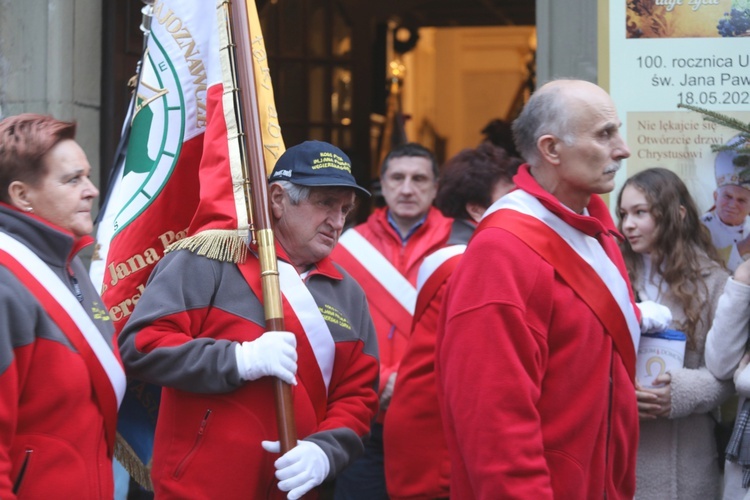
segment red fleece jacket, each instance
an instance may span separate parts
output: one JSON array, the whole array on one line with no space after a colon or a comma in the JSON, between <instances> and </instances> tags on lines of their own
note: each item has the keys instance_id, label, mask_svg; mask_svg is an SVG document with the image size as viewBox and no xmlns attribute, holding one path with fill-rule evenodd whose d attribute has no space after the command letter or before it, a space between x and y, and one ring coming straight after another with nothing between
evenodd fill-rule
<instances>
[{"instance_id":1,"label":"red fleece jacket","mask_svg":"<svg viewBox=\"0 0 750 500\"><path fill-rule=\"evenodd\" d=\"M515 235L503 229L489 227L476 233L449 283L439 326L436 354L438 392L451 459L451 497L466 499L523 498L602 499L632 498L635 490L635 463L638 434L638 419L634 387L610 336L580 297L556 274L555 269ZM542 200L547 208L586 233L593 226L614 232L614 227L601 199L594 197L588 211L600 218L574 216L534 182L526 167L515 177L516 185ZM609 254L613 261L620 267L621 255Z\"/></svg>"}]
</instances>

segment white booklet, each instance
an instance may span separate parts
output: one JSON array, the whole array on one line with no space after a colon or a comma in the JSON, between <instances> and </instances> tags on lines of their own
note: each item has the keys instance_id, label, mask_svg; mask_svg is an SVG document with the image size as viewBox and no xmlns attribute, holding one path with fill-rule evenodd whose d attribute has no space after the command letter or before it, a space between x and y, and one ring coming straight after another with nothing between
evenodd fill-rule
<instances>
[{"instance_id":1,"label":"white booklet","mask_svg":"<svg viewBox=\"0 0 750 500\"><path fill-rule=\"evenodd\" d=\"M641 386L648 388L656 387L653 382L656 377L669 371L684 367L684 359L686 343L686 337L684 333L676 330L667 330L657 333L641 334L636 365L636 377Z\"/></svg>"}]
</instances>

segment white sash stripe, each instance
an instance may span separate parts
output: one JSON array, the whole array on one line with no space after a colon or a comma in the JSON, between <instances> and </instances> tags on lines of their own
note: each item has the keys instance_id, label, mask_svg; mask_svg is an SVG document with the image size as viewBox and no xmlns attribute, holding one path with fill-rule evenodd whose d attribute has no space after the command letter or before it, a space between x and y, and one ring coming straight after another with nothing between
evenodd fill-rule
<instances>
[{"instance_id":1,"label":"white sash stripe","mask_svg":"<svg viewBox=\"0 0 750 500\"><path fill-rule=\"evenodd\" d=\"M335 355L335 344L331 333L322 315L318 306L307 287L293 266L278 259L279 278L281 291L294 311L304 330L309 341L321 371L327 392L331 381Z\"/></svg>"},{"instance_id":2,"label":"white sash stripe","mask_svg":"<svg viewBox=\"0 0 750 500\"><path fill-rule=\"evenodd\" d=\"M388 292L410 315L414 315L417 291L405 277L368 241L354 229L349 229L340 236L338 243L346 248Z\"/></svg>"},{"instance_id":3,"label":"white sash stripe","mask_svg":"<svg viewBox=\"0 0 750 500\"><path fill-rule=\"evenodd\" d=\"M464 253L466 246L464 243L459 245L452 245L444 247L434 252L425 258L418 271L417 286L417 293L419 293L427 280L444 262L456 255Z\"/></svg>"},{"instance_id":4,"label":"white sash stripe","mask_svg":"<svg viewBox=\"0 0 750 500\"><path fill-rule=\"evenodd\" d=\"M519 189L508 194L495 202L486 212L483 217L487 216L492 212L502 209L511 209L534 217L543 222L561 236L580 257L587 262L600 277L608 288L624 315L632 338L635 351L637 352L640 338L640 325L631 305L628 285L601 245L595 238L591 237L569 225L542 205L540 201L529 193Z\"/></svg>"},{"instance_id":5,"label":"white sash stripe","mask_svg":"<svg viewBox=\"0 0 750 500\"><path fill-rule=\"evenodd\" d=\"M47 289L53 297L69 315L86 339L107 374L117 399L118 409L126 389L126 380L124 370L99 330L88 315L80 302L57 275L30 249L15 239L5 233L0 232L0 247L7 251L24 266L29 273Z\"/></svg>"}]
</instances>

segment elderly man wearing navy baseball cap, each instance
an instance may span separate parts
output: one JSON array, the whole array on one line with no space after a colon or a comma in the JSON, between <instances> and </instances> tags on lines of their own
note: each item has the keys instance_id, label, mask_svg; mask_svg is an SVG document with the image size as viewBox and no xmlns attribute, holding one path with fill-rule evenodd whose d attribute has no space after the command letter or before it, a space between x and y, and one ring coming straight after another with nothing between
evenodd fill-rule
<instances>
[{"instance_id":1,"label":"elderly man wearing navy baseball cap","mask_svg":"<svg viewBox=\"0 0 750 500\"><path fill-rule=\"evenodd\" d=\"M290 148L279 158L269 178L269 182L288 181L299 186L316 187L350 187L365 195L370 196L369 192L357 184L351 172L351 162L348 156L338 148L328 143L320 141L307 141Z\"/></svg>"},{"instance_id":2,"label":"elderly man wearing navy baseball cap","mask_svg":"<svg viewBox=\"0 0 750 500\"><path fill-rule=\"evenodd\" d=\"M268 194L278 259L279 282L283 298L284 331L265 331L260 262L251 243L246 259L238 262L220 261L187 249L177 249L163 256L119 340L125 363L135 377L164 387L154 445L152 477L157 496L176 498L299 498L340 472L364 451L363 440L378 409L378 352L376 335L364 292L354 279L328 257L343 231L346 218L355 206L356 192L370 195L355 183L349 158L339 149L325 142L309 141L288 149L278 160L269 179ZM293 385L293 404L299 444L280 457L272 376Z\"/></svg>"},{"instance_id":3,"label":"elderly man wearing navy baseball cap","mask_svg":"<svg viewBox=\"0 0 750 500\"><path fill-rule=\"evenodd\" d=\"M344 228L346 217L355 207L355 191L369 195L368 191L358 185L351 173L351 163L347 155L337 147L322 141L307 141L290 148L279 158L269 178L269 193L275 236L290 258L292 263L301 274L321 259L327 258L336 244Z\"/></svg>"}]
</instances>

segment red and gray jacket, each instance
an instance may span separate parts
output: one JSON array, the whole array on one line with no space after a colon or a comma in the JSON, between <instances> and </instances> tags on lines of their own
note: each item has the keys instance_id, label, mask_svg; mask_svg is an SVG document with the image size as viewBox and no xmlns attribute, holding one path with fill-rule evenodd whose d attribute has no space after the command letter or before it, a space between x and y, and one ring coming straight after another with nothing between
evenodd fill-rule
<instances>
[{"instance_id":1,"label":"red and gray jacket","mask_svg":"<svg viewBox=\"0 0 750 500\"><path fill-rule=\"evenodd\" d=\"M264 334L264 311L258 296L259 274L253 270L258 260L251 255L245 264L222 263L182 250L167 254L157 266L118 341L129 376L163 386L154 445L152 476L157 495L176 498L273 498L282 494L276 487L273 462L279 456L263 451L261 440L278 440L272 377L246 382L240 378L234 350L238 342L251 341ZM297 334L298 384L292 388L298 438L315 442L324 450L331 463L330 479L364 451L362 441L377 410L377 341L364 294L355 281L325 258L305 277L305 283L326 322L336 347L327 391L314 352L289 303L284 299L285 328ZM244 276L256 276L256 281L249 283ZM283 259L284 253L277 245L277 254Z\"/></svg>"},{"instance_id":2,"label":"red and gray jacket","mask_svg":"<svg viewBox=\"0 0 750 500\"><path fill-rule=\"evenodd\" d=\"M78 349L72 347L70 332L63 332L39 301L8 267L0 264L0 499L25 498L112 498L114 491L112 475L111 448L107 442L105 429L116 425L116 413L106 420L98 404L89 367ZM0 204L0 230L32 250L68 288L77 297L109 349L113 349L113 327L99 296L76 253L91 242L90 238L75 241L72 235L32 215L22 213L6 204Z\"/></svg>"}]
</instances>

